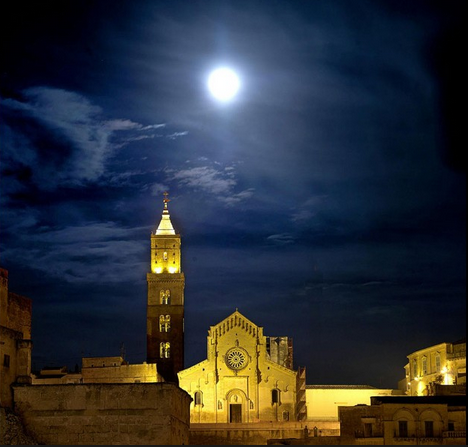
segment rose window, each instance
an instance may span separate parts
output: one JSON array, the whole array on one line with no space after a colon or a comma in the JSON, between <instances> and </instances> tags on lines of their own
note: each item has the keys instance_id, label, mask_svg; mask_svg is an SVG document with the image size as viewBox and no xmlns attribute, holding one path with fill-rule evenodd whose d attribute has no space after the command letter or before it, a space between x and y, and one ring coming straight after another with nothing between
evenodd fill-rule
<instances>
[{"instance_id":1,"label":"rose window","mask_svg":"<svg viewBox=\"0 0 468 447\"><path fill-rule=\"evenodd\" d=\"M247 363L247 355L244 351L239 348L232 348L227 352L226 357L226 362L229 368L236 370L239 370L245 367Z\"/></svg>"}]
</instances>

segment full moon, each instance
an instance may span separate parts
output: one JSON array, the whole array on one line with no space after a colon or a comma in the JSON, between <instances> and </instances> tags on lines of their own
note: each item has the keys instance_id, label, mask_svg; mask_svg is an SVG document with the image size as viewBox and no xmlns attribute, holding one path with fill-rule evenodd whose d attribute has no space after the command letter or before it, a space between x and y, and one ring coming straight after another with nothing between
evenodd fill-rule
<instances>
[{"instance_id":1,"label":"full moon","mask_svg":"<svg viewBox=\"0 0 468 447\"><path fill-rule=\"evenodd\" d=\"M228 68L223 68L215 69L210 75L208 81L208 87L212 95L217 99L224 102L231 100L235 96L239 89L240 85L239 77L237 75L234 71Z\"/></svg>"}]
</instances>

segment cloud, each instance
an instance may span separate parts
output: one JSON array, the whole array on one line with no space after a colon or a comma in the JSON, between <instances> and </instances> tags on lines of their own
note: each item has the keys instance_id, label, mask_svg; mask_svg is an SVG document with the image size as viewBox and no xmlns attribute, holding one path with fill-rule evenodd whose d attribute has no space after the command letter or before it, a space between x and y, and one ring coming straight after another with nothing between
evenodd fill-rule
<instances>
[{"instance_id":1,"label":"cloud","mask_svg":"<svg viewBox=\"0 0 468 447\"><path fill-rule=\"evenodd\" d=\"M216 195L223 194L229 194L232 188L236 185L235 179L223 177L223 173L207 166L203 167L196 167L175 172L172 172L171 179L176 181L181 185L190 187L194 189L199 189Z\"/></svg>"},{"instance_id":2,"label":"cloud","mask_svg":"<svg viewBox=\"0 0 468 447\"><path fill-rule=\"evenodd\" d=\"M112 151L109 141L113 128L117 128L117 121L111 126L100 119L102 112L101 108L94 105L83 96L66 90L43 87L36 87L25 90L23 102L9 99L2 103L11 110L19 111L33 123L25 130L13 122L11 128L16 135L6 143L12 146L10 152L15 154L15 161L30 166L31 156L25 156L24 144L18 145L21 139L28 140L27 150L33 150L39 165L33 170L33 179L36 184L46 189L51 189L60 184L74 185L89 181L94 181L104 172L106 160ZM125 127L129 126L130 122L125 122ZM118 124L123 127L123 121Z\"/></svg>"},{"instance_id":3,"label":"cloud","mask_svg":"<svg viewBox=\"0 0 468 447\"><path fill-rule=\"evenodd\" d=\"M227 206L233 206L240 202L245 200L253 196L255 190L254 188L250 188L245 190L238 193L229 195L230 196L221 197L218 199L222 202Z\"/></svg>"},{"instance_id":4,"label":"cloud","mask_svg":"<svg viewBox=\"0 0 468 447\"><path fill-rule=\"evenodd\" d=\"M103 176L106 172L108 162L118 149L133 142L154 138L156 134L147 132L167 127L165 123L143 125L128 119L116 119L106 120L102 109L80 94L62 89L40 86L24 90L22 100L7 98L1 101L6 119L2 127L4 159L9 167L17 170L26 167L31 170L31 181L40 189L49 191L61 186L82 186L89 183L108 180L112 175ZM187 135L189 131L178 131L156 136L172 139Z\"/></svg>"},{"instance_id":5,"label":"cloud","mask_svg":"<svg viewBox=\"0 0 468 447\"><path fill-rule=\"evenodd\" d=\"M266 238L268 242L270 242L276 245L282 245L280 246L293 244L295 242L295 238L292 234L288 233L282 233L278 234L275 234L271 235Z\"/></svg>"},{"instance_id":6,"label":"cloud","mask_svg":"<svg viewBox=\"0 0 468 447\"><path fill-rule=\"evenodd\" d=\"M187 135L190 132L186 131L182 131L184 132L174 132L165 136L166 138L174 140L179 137Z\"/></svg>"},{"instance_id":7,"label":"cloud","mask_svg":"<svg viewBox=\"0 0 468 447\"><path fill-rule=\"evenodd\" d=\"M25 234L24 240L29 243L22 247L12 248L6 248L3 252L3 257L11 263L26 264L41 272L47 277L57 278L72 283L82 282L87 283L119 282L138 281L146 266L144 253L147 249L147 242L133 236L139 232L140 228L122 228L111 222L98 223L92 222L84 225L67 227L62 229L41 228L38 232Z\"/></svg>"},{"instance_id":8,"label":"cloud","mask_svg":"<svg viewBox=\"0 0 468 447\"><path fill-rule=\"evenodd\" d=\"M254 192L253 188L248 189L238 192L234 191L238 183L233 168L216 169L209 166L199 166L178 171L172 170L167 170L169 181L175 181L179 186L191 188L197 191L201 191L215 196L222 203L227 207L229 207L252 196Z\"/></svg>"},{"instance_id":9,"label":"cloud","mask_svg":"<svg viewBox=\"0 0 468 447\"><path fill-rule=\"evenodd\" d=\"M150 187L151 195L154 196L160 196L161 194L169 189L165 184L159 183L155 183Z\"/></svg>"}]
</instances>

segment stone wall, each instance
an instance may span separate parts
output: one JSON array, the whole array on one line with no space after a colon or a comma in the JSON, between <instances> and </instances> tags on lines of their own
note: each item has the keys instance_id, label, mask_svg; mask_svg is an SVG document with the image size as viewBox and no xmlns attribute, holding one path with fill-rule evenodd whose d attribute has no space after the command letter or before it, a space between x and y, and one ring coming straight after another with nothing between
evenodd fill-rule
<instances>
[{"instance_id":1,"label":"stone wall","mask_svg":"<svg viewBox=\"0 0 468 447\"><path fill-rule=\"evenodd\" d=\"M339 439L339 422L330 422L316 421L315 424L295 422L267 422L232 424L223 424L219 423L209 424L191 424L190 431L190 445L252 445L283 444L300 443L298 444L310 443L319 445L325 441L331 439ZM313 429L314 425L316 428L315 432Z\"/></svg>"},{"instance_id":2,"label":"stone wall","mask_svg":"<svg viewBox=\"0 0 468 447\"><path fill-rule=\"evenodd\" d=\"M10 410L12 409L0 407L0 445L36 445L38 444L24 429L21 419Z\"/></svg>"},{"instance_id":3,"label":"stone wall","mask_svg":"<svg viewBox=\"0 0 468 447\"><path fill-rule=\"evenodd\" d=\"M189 444L189 409L191 398L187 393L173 384L163 383L139 384L90 384L56 385L20 385L14 386L15 411L23 420L26 428L40 444L53 445L176 445Z\"/></svg>"},{"instance_id":4,"label":"stone wall","mask_svg":"<svg viewBox=\"0 0 468 447\"><path fill-rule=\"evenodd\" d=\"M0 268L0 405L4 407L12 407L13 403L10 386L14 381L30 382L31 364L31 348L32 350L31 333L32 302L29 298L9 292L8 285L8 271L4 269Z\"/></svg>"}]
</instances>

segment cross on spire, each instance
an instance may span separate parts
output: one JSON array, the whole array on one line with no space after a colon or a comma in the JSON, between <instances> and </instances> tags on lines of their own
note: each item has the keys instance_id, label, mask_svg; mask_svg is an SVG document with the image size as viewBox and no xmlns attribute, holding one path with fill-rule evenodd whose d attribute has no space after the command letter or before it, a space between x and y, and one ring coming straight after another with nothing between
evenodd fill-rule
<instances>
[{"instance_id":1,"label":"cross on spire","mask_svg":"<svg viewBox=\"0 0 468 447\"><path fill-rule=\"evenodd\" d=\"M163 200L165 209L167 209L167 203L171 200L167 198L169 194L167 191L164 191L163 196L164 194L164 198Z\"/></svg>"}]
</instances>

